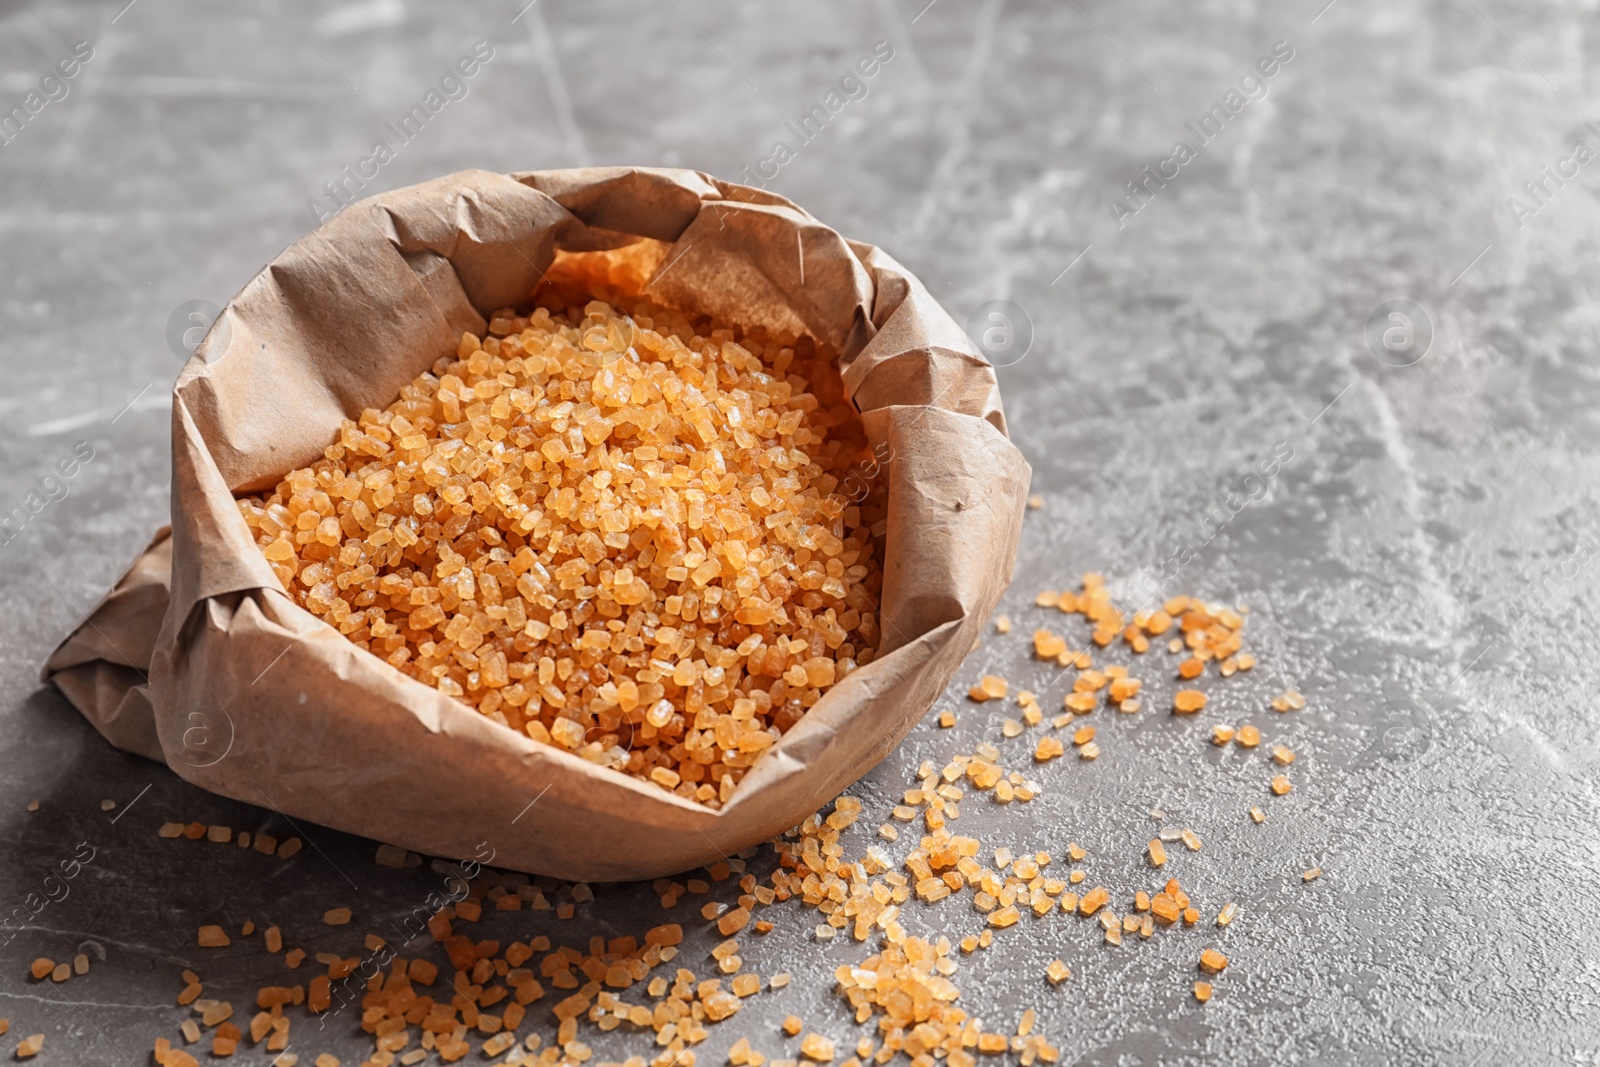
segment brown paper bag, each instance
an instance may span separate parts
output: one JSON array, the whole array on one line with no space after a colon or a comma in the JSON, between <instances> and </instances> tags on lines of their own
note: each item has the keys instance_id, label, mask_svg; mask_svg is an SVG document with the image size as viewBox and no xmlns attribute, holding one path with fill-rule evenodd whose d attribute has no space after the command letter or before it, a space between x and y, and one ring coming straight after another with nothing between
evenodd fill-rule
<instances>
[{"instance_id":1,"label":"brown paper bag","mask_svg":"<svg viewBox=\"0 0 1600 1067\"><path fill-rule=\"evenodd\" d=\"M572 879L617 881L673 873L730 855L791 828L883 759L944 690L1011 576L1030 469L1007 437L994 372L920 283L882 251L844 238L781 197L683 170L595 168L511 175L467 171L357 203L277 257L230 303L174 386L172 522L43 669L112 744L163 761L189 782L236 799L436 856L481 859L492 850L494 865ZM455 346L463 330L483 333L488 310L524 303L557 252L621 248L646 237L673 244L645 296L747 326L807 331L839 352L843 380L885 465L889 509L879 657L839 682L752 768L719 812L523 736L392 668L295 604L273 575L233 502L235 494L270 489L287 471L316 461L343 418L388 405L406 383Z\"/></svg>"}]
</instances>

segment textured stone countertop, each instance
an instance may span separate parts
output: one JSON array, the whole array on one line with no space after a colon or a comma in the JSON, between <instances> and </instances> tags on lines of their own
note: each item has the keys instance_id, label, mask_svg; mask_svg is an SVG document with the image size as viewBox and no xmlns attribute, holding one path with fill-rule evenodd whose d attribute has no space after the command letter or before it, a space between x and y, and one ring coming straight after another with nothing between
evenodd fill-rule
<instances>
[{"instance_id":1,"label":"textured stone countertop","mask_svg":"<svg viewBox=\"0 0 1600 1067\"><path fill-rule=\"evenodd\" d=\"M21 106L60 60L75 76L48 84L0 151L0 512L63 490L0 546L0 906L11 915L83 841L94 859L0 947L0 1055L42 1031L41 1064L135 1064L177 1031L182 968L202 969L208 995L248 1002L256 986L291 976L253 944L218 952L193 947L198 923L279 922L308 951L360 952L360 937L439 887L439 873L377 867L373 843L309 825L293 860L156 837L161 821L193 819L282 836L297 832L274 813L201 793L158 765L110 749L37 674L42 661L135 555L168 511L168 390L180 366L168 323L186 301L224 302L269 259L316 224L314 201L480 40L493 57L369 185L376 192L472 165L504 171L592 164L678 165L771 185L844 233L886 247L961 320L995 299L1024 310L1032 340L995 354L1009 419L1044 504L1027 515L1005 637L987 636L946 695L959 725L925 724L855 789L869 815L850 840L862 847L919 764L1000 739L1001 712L963 699L980 673L1002 673L1058 708L1062 687L1028 657L1028 633L1052 616L1033 597L1099 570L1119 589L1166 569L1165 591L1247 606L1256 670L1218 685L1200 722L1170 717L1166 652L1150 653L1145 712L1099 716L1101 758L1039 767L1044 794L1026 808L973 798L956 825L994 847L1090 851L1084 867L1120 899L1154 884L1141 850L1160 829L1194 828L1206 844L1167 861L1203 909L1202 925L1106 947L1093 921L1029 918L957 969L963 1008L1007 1034L1030 1006L1067 1064L1600 1064L1595 624L1600 317L1585 294L1598 285L1593 11L1576 4L1387 5L1355 0L1191 4L886 0L850 4L475 2L19 2L0 5L0 113ZM746 945L746 965L795 982L757 997L699 1047L700 1063L720 1063L738 1035L771 1057L796 1055L777 1025L790 1012L851 1046L860 1035L831 978L867 946L813 940L815 912L775 907L776 932ZM491 937L545 933L570 944L640 932L663 915L647 886L609 886L567 922L525 912L484 921ZM1266 754L1208 745L1208 724L1249 719L1297 753L1290 796L1270 797ZM788 129L882 40L894 56L805 144ZM353 1013L295 1030L301 1065L326 1051L355 1064L372 1050ZM982 921L965 901L906 910L913 934L963 933ZM1190 995L1199 950L1216 943L1233 961L1204 1007ZM653 1054L647 1035L585 1027L600 1060ZM28 978L28 961L83 952L93 969L61 986ZM671 914L695 926L684 958L703 973L713 941L688 901ZM1305 710L1276 715L1266 703L1288 686L1307 695ZM65 482L40 482L77 448L93 455ZM331 930L318 917L336 904L354 907L357 922ZM1043 979L1054 957L1074 971L1059 988ZM1220 932L1210 919L1230 899L1240 917ZM554 1032L542 1010L524 1031Z\"/></svg>"}]
</instances>

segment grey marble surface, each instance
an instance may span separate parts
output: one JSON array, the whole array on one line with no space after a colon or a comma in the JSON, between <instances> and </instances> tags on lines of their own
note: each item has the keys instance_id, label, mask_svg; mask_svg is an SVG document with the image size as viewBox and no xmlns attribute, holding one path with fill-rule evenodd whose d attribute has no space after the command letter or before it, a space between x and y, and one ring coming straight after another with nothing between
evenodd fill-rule
<instances>
[{"instance_id":1,"label":"grey marble surface","mask_svg":"<svg viewBox=\"0 0 1600 1067\"><path fill-rule=\"evenodd\" d=\"M47 1034L41 1064L142 1064L157 1036L176 1037L181 969L199 966L210 994L241 1000L285 972L256 947L209 954L192 946L199 922L277 921L306 949L357 952L361 935L435 890L438 873L375 867L370 842L303 825L310 847L286 863L219 846L157 840L159 822L188 818L287 835L278 815L200 793L157 765L109 749L37 675L40 663L163 522L168 500L168 389L179 367L169 320L185 301L225 302L264 262L316 224L313 201L480 39L494 57L371 184L388 189L468 166L507 170L593 164L687 165L737 180L879 40L895 57L769 183L844 233L885 246L961 320L988 300L1011 300L1031 320L1032 347L997 358L1009 417L1045 505L1029 514L1008 611L1020 632L986 641L956 680L957 729L924 726L856 789L876 820L918 765L999 737L998 719L958 699L983 671L1060 696L1025 653L1035 591L1099 569L1122 589L1179 554L1168 590L1252 606L1248 634L1262 666L1214 692L1209 721L1251 718L1299 753L1290 797L1268 798L1264 757L1207 746L1204 726L1154 711L1100 723L1102 758L1040 769L1046 793L1026 811L971 802L959 826L997 846L1090 849L1090 875L1124 896L1151 881L1139 853L1158 825L1194 827L1207 846L1172 863L1208 914L1236 899L1240 920L1105 948L1092 922L1026 921L957 972L965 1009L1008 1032L1028 1006L1072 1064L1600 1063L1600 919L1596 919L1596 507L1597 269L1595 18L1588 4L1186 3L875 1L855 4L539 3L207 2L0 4L0 111L16 107L81 40L94 51L0 150L0 512L56 496L0 547L0 904L9 912L85 841L94 861L0 949L0 1055L27 1033ZM865 947L811 940L814 914L786 906L746 962L797 977L712 1032L699 1062L718 1063L739 1034L770 1056L795 1055L776 1024L791 1011L843 1041L858 1036L830 976ZM569 943L639 931L662 914L646 887L607 887L570 922L500 921L496 937L545 932ZM1432 326L1427 350L1387 351L1367 320L1389 300L1412 300ZM323 1050L355 1064L370 1048L349 1016L298 1031L303 1064ZM28 980L28 961L82 949L96 959L90 974L60 986ZM1209 1006L1188 995L1199 948L1216 942L1233 961ZM969 932L979 916L952 904L910 913L913 933ZM601 1059L652 1052L643 1035L589 1033ZM1230 493L1256 490L1208 542L1195 523ZM1288 684L1309 696L1306 711L1274 716L1264 702ZM1246 475L1278 448L1293 451L1263 494ZM1229 120L1204 141L1189 127L1220 101ZM330 931L316 917L338 903L356 908L356 923ZM1247 78L1278 41L1293 55L1260 81ZM1124 187L1147 167L1170 175L1135 201ZM43 481L76 447L93 451L68 480ZM1075 972L1059 989L1041 977L1056 956ZM687 954L698 961L715 938L697 930Z\"/></svg>"}]
</instances>

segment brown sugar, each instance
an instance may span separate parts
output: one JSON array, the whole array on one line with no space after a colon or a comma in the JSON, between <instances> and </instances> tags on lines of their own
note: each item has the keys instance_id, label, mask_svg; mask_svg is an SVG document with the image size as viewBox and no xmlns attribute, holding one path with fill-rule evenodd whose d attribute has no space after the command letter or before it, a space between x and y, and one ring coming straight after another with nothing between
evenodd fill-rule
<instances>
[{"instance_id":1,"label":"brown sugar","mask_svg":"<svg viewBox=\"0 0 1600 1067\"><path fill-rule=\"evenodd\" d=\"M345 421L321 461L289 473L270 495L239 500L241 514L274 571L296 602L387 663L514 730L717 808L756 759L846 674L873 659L879 640L881 492L846 494L842 483L867 446L830 354L805 336L789 342L735 330L615 293L591 268L558 264L549 273L555 284L530 316L497 311L485 336L464 334L456 351L413 380L389 406ZM604 290L611 302L583 299L578 290Z\"/></svg>"},{"instance_id":2,"label":"brown sugar","mask_svg":"<svg viewBox=\"0 0 1600 1067\"><path fill-rule=\"evenodd\" d=\"M1109 901L1109 891L1102 887L1095 887L1081 897L1078 906L1078 913L1083 916L1092 916Z\"/></svg>"},{"instance_id":3,"label":"brown sugar","mask_svg":"<svg viewBox=\"0 0 1600 1067\"><path fill-rule=\"evenodd\" d=\"M835 1058L835 1045L832 1040L815 1033L807 1033L802 1039L800 1049L803 1056L815 1062L828 1062Z\"/></svg>"},{"instance_id":4,"label":"brown sugar","mask_svg":"<svg viewBox=\"0 0 1600 1067\"><path fill-rule=\"evenodd\" d=\"M230 944L231 940L222 928L217 925L204 925L198 928L197 944L201 947L224 947Z\"/></svg>"},{"instance_id":5,"label":"brown sugar","mask_svg":"<svg viewBox=\"0 0 1600 1067\"><path fill-rule=\"evenodd\" d=\"M776 928L760 909L789 900L817 910L816 942L873 942L872 955L838 965L832 978L860 1026L876 1021L875 1033L836 1041L807 1029L799 1016L785 1017L780 1031L736 1038L726 1056L730 1067L787 1067L843 1061L843 1067L886 1067L901 1054L915 1067L943 1059L952 1067L978 1067L979 1056L1019 1052L1022 1067L1059 1065L1060 1051L1034 1032L1038 1014L1028 1009L1012 1035L983 1030L959 1002L958 959L1006 942L1007 930L1062 912L1096 920L1082 932L1132 952L1145 940L1179 936L1202 921L1200 907L1173 877L1157 889L1119 888L1116 896L1132 907L1121 915L1104 885L1084 890L1086 849L1069 841L1062 856L956 834L958 807L983 803L983 794L1014 811L1041 793L1039 784L1001 765L1002 746L985 741L940 763L924 759L911 782L870 821L862 801L846 795L771 843L779 860L766 885L746 866L747 853L707 866L704 877L660 878L651 887L668 910L684 903L725 938L709 949L709 972L686 969L683 925L659 925L642 936L589 937L588 953L535 936L507 947L462 931L505 910L551 910L551 890L559 917L571 918L573 903L596 899L587 885L540 889L526 882L473 885L467 897L440 908L426 924L450 964L411 958L368 982L360 1025L377 1039L373 1063L457 1062L476 1050L493 1059L516 1049L518 1029L544 1010L559 1022L555 1041L543 1047L538 1064L587 1063L594 1053L577 1037L584 1021L607 1033L624 1024L654 1032L658 1063L689 1065L709 1029L763 998L763 980L742 958L749 941ZM306 984L260 989L247 1039L273 1053L289 1048L288 1006L332 1012L332 982L353 973L360 959L316 951L328 974L306 976ZM1044 763L1035 773L1058 773L1068 741L1089 759L1119 727L1082 725L1071 714L1055 719L1053 735L1003 718L1002 734L1029 738L1016 756ZM1229 644L1243 616L1179 597L1160 624L1144 612L1132 616L1134 628L1179 626L1202 663L1216 658L1199 643ZM901 926L902 909L964 899L979 913L978 932L923 939ZM212 1055L235 1053L241 1037L227 1002L201 999L199 976L186 971L180 1002L213 1027ZM1114 638L1129 623L1106 599L1103 584L1090 575L1082 593L1049 594L1049 607L1083 613ZM1130 681L1127 668L1071 655L1060 666L1077 668L1071 694L1090 703ZM987 674L974 689L984 700L1017 700L1027 726L1040 726L1037 695ZM1164 869L1169 843L1197 853L1203 842L1193 830L1164 824L1147 844L1150 865ZM841 833L858 822L876 840L908 842L909 853L897 860L877 842L852 860ZM1192 995L1204 1004L1229 961L1217 948L1205 948ZM1218 726L1210 737L1217 744L1259 745L1259 730ZM155 1061L168 1067L196 1067L195 1060L161 1039ZM1056 987L1071 979L1071 968L1057 958L1044 967L1045 982ZM1214 914L1217 929L1228 930L1240 909L1231 901ZM186 1019L180 1030L191 1047L204 1038L196 1019ZM649 777L669 789L678 770L656 764ZM754 1045L768 1039L782 1044L784 1058L768 1059ZM269 953L283 949L282 932L270 926L264 938ZM283 961L292 971L308 960L305 949L293 949ZM765 982L771 992L791 985L788 973ZM623 993L632 987L657 1003L632 1003ZM536 1005L549 986L558 991L556 1004ZM539 1050L544 1038L533 1032L525 1049ZM676 973L649 973L677 958ZM368 933L366 947L375 952L385 941ZM1168 817L1159 804L1148 812L1158 823ZM349 909L336 907L329 915L348 921ZM1310 884L1322 873L1315 867L1301 875ZM506 1062L536 1062L518 1053Z\"/></svg>"}]
</instances>

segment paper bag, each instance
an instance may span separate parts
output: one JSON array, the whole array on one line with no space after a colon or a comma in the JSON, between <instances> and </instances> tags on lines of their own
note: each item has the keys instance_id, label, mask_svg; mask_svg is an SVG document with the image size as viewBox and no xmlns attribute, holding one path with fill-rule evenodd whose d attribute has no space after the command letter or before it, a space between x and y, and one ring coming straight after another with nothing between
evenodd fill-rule
<instances>
[{"instance_id":1,"label":"paper bag","mask_svg":"<svg viewBox=\"0 0 1600 1067\"><path fill-rule=\"evenodd\" d=\"M43 672L112 744L163 761L184 779L216 793L427 854L491 860L497 866L577 880L640 879L680 871L729 856L795 826L884 758L941 695L1011 577L1030 469L1007 437L994 372L956 324L907 271L876 247L847 240L783 198L684 170L589 168L512 175L467 171L356 203L275 258L226 308L173 387L172 522L95 611L51 656ZM883 465L888 504L879 656L840 681L752 767L723 808L715 811L511 730L391 667L294 603L279 584L238 511L234 495L269 490L289 471L317 460L344 418L384 406L468 331L484 333L488 311L524 303L558 252L620 249L645 238L671 244L644 297L742 325L805 331L840 353L841 376Z\"/></svg>"}]
</instances>

